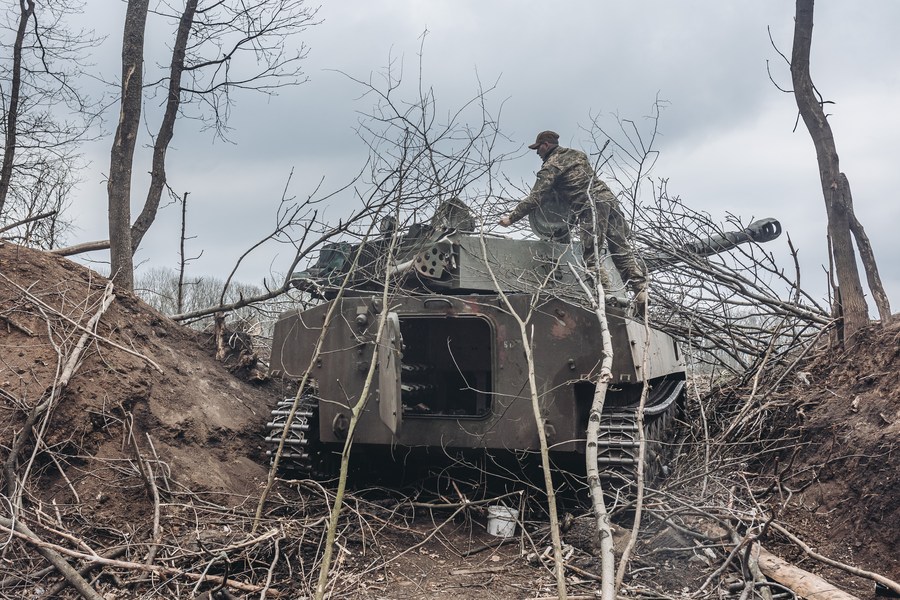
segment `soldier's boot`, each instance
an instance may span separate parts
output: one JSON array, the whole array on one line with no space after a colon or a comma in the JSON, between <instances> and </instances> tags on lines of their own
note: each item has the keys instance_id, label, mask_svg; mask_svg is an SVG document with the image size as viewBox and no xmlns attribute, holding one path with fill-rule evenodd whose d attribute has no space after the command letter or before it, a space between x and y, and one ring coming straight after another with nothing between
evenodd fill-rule
<instances>
[{"instance_id":1,"label":"soldier's boot","mask_svg":"<svg viewBox=\"0 0 900 600\"><path fill-rule=\"evenodd\" d=\"M645 318L647 314L647 310L649 306L649 297L646 279L642 278L638 280L630 280L629 284L634 294L633 303L634 315L640 318Z\"/></svg>"},{"instance_id":2,"label":"soldier's boot","mask_svg":"<svg viewBox=\"0 0 900 600\"><path fill-rule=\"evenodd\" d=\"M611 283L607 271L604 266L588 265L586 269L586 278L585 282L592 293L596 291L597 283L597 276L599 273L599 282L605 294L608 294L611 287Z\"/></svg>"},{"instance_id":3,"label":"soldier's boot","mask_svg":"<svg viewBox=\"0 0 900 600\"><path fill-rule=\"evenodd\" d=\"M642 318L646 317L649 301L648 295L646 289L644 289L636 293L633 300L634 312L637 317Z\"/></svg>"}]
</instances>

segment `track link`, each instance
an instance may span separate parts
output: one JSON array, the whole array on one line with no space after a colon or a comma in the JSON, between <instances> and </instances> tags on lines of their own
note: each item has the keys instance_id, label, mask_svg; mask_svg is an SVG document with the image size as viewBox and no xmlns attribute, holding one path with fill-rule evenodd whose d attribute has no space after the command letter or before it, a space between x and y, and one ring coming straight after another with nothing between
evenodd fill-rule
<instances>
[{"instance_id":1,"label":"track link","mask_svg":"<svg viewBox=\"0 0 900 600\"><path fill-rule=\"evenodd\" d=\"M320 480L327 479L334 475L333 461L325 453L319 438L318 409L318 398L309 394L305 394L300 397L293 419L284 439L284 446L279 463L280 471ZM295 397L281 399L271 413L271 420L267 424L268 435L265 440L269 447L267 454L272 460L280 444L286 423L294 406Z\"/></svg>"},{"instance_id":2,"label":"track link","mask_svg":"<svg viewBox=\"0 0 900 600\"><path fill-rule=\"evenodd\" d=\"M628 482L634 482L637 476L640 440L636 407L615 409L602 415L598 437L598 464L601 477L612 480L617 479ZM683 381L668 381L661 384L652 392L647 406L644 410L644 437L646 444L644 478L648 480L652 479L661 465L661 456L666 434L671 430L678 411L679 401L683 394L685 385Z\"/></svg>"},{"instance_id":3,"label":"track link","mask_svg":"<svg viewBox=\"0 0 900 600\"><path fill-rule=\"evenodd\" d=\"M319 439L318 397L305 393L300 399L292 422L286 434L279 467L280 471L319 480L332 478L337 472L334 456L324 448ZM598 440L598 464L601 477L608 480L634 484L637 476L640 438L638 431L636 407L617 408L602 415ZM644 412L644 437L646 444L644 479L652 480L661 465L661 456L666 434L671 430L685 386L684 381L668 381L658 385L652 392ZM269 446L267 453L272 458L276 453L295 400L292 396L280 401L271 413L272 419L267 423L268 435L265 440Z\"/></svg>"}]
</instances>

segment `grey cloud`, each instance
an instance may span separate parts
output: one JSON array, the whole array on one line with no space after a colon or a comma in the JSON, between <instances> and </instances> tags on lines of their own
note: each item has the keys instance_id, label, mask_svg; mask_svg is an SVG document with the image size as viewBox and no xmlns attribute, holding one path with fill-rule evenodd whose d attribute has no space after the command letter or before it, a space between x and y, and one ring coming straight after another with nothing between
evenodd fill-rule
<instances>
[{"instance_id":1,"label":"grey cloud","mask_svg":"<svg viewBox=\"0 0 900 600\"><path fill-rule=\"evenodd\" d=\"M769 42L767 26L782 52L790 52L794 4L778 0L701 1L569 2L438 0L433 2L345 0L323 4L320 15L325 21L302 36L310 50L305 66L310 82L269 97L239 93L232 120L234 145L215 143L191 121L179 122L169 159L170 182L177 191L191 191L197 208L212 210L194 218L195 246L206 251L196 270L219 276L237 247L249 246L248 232L264 229L271 216L246 206L250 198L277 199L292 166L298 171L291 191L302 196L322 177L336 185L363 164L367 153L354 131L360 116L374 101L337 70L362 79L382 73L390 55L403 62L405 84L416 83L421 32L430 31L424 42L424 77L445 111L475 94L477 78L488 85L499 80L495 106L503 105L501 128L511 139L508 150L529 143L539 129L554 128L572 145L582 145L590 115L599 115L610 125L612 112L640 121L658 95L669 103L661 117L658 147L663 157L654 175L670 178L670 193L680 194L688 203L723 220L727 212L783 218L816 285L821 289L820 265L825 263L824 210L816 181L815 153L804 129L792 133L797 112L792 97L778 91L765 73L768 59L780 84L789 85L788 69ZM888 267L900 252L900 240L882 218L896 203L899 122L882 117L894 111L888 104L899 92L900 49L891 30L900 19L900 4L885 0L862 3L817 3L811 74L820 90L832 101L838 149L855 189L859 216L869 230L892 298L900 299L900 282ZM91 222L83 231L103 222L102 174L107 168L108 150L102 150L76 199ZM141 255L149 261L171 262L173 222L167 213L151 232ZM109 33L103 63L118 55L120 12L118 8L93 19ZM540 161L525 151L503 169L512 180L529 183ZM254 257L240 276L250 281L269 269L277 248ZM157 28L149 41L157 55L167 45L164 28ZM335 199L335 214L351 198Z\"/></svg>"}]
</instances>

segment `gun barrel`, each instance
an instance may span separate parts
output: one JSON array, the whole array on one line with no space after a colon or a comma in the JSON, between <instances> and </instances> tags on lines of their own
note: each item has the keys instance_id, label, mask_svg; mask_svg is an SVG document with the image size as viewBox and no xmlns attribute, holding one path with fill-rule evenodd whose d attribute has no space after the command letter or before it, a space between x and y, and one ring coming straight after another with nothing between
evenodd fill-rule
<instances>
[{"instance_id":1,"label":"gun barrel","mask_svg":"<svg viewBox=\"0 0 900 600\"><path fill-rule=\"evenodd\" d=\"M773 218L765 218L753 222L743 230L739 231L726 232L685 244L678 252L661 251L644 257L645 263L650 271L658 270L666 266L679 262L685 254L701 257L712 256L732 249L742 244L751 242L764 243L771 241L779 237L782 230L780 222Z\"/></svg>"}]
</instances>

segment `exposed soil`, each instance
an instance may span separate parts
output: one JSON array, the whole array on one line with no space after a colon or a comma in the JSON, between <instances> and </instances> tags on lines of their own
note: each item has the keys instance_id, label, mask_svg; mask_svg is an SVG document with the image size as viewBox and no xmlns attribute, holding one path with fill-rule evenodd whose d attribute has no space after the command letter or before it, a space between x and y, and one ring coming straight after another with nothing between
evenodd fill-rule
<instances>
[{"instance_id":1,"label":"exposed soil","mask_svg":"<svg viewBox=\"0 0 900 600\"><path fill-rule=\"evenodd\" d=\"M887 328L875 327L862 332L841 352L822 352L807 365L793 388L794 402L802 418L794 428L803 444L787 470L787 485L797 490L781 518L820 553L836 560L878 572L900 581L900 453L900 319L895 317L893 325ZM800 559L801 553L793 550L784 554L785 559Z\"/></svg>"},{"instance_id":2,"label":"exposed soil","mask_svg":"<svg viewBox=\"0 0 900 600\"><path fill-rule=\"evenodd\" d=\"M67 259L2 242L0 246L0 443L4 494L11 492L9 476L14 471L21 493L19 518L40 538L74 552L103 554L118 547L120 560L141 564L153 553L156 562L186 572L225 575L216 553L228 549L230 577L258 588L254 592L231 589L235 597L258 597L273 564L268 597L302 597L309 594L318 570L327 489L300 482L277 482L259 529L251 521L268 472L263 436L269 410L285 391L282 382L249 377L247 354L216 361L213 337L182 327L129 294L118 294L91 334L69 384L58 395L53 386L102 299L107 280ZM900 455L896 447L900 434L900 326L865 331L841 354L822 350L790 377L793 387L783 389L778 434L793 441L775 464L770 458L743 467L756 486L766 487L763 511L828 557L900 580ZM554 577L538 557L549 543L539 500L523 506L526 527L504 542L486 534L483 508L428 507L396 492L355 490L340 534L333 597L378 598L525 598L555 596ZM642 590L672 598L694 590L722 563L726 552L700 549L649 517L627 581L632 594ZM110 566L87 577L106 598L195 598L194 580L173 573L148 575L123 566ZM59 579L31 544L8 540L0 564L0 598L46 598ZM771 531L762 541L772 551L864 597L872 596L872 582L820 565ZM599 565L590 543L581 540L577 523L565 536L572 546L569 593L593 597ZM662 485L668 493L690 498L698 485L671 478ZM692 526L716 540L727 532L707 519L697 517ZM50 398L48 415L22 434L29 412ZM432 504L455 503L458 498L416 498ZM675 473L687 471L690 452L684 451ZM68 587L51 597L74 598L79 595ZM3 500L0 517L11 517L10 501Z\"/></svg>"}]
</instances>

